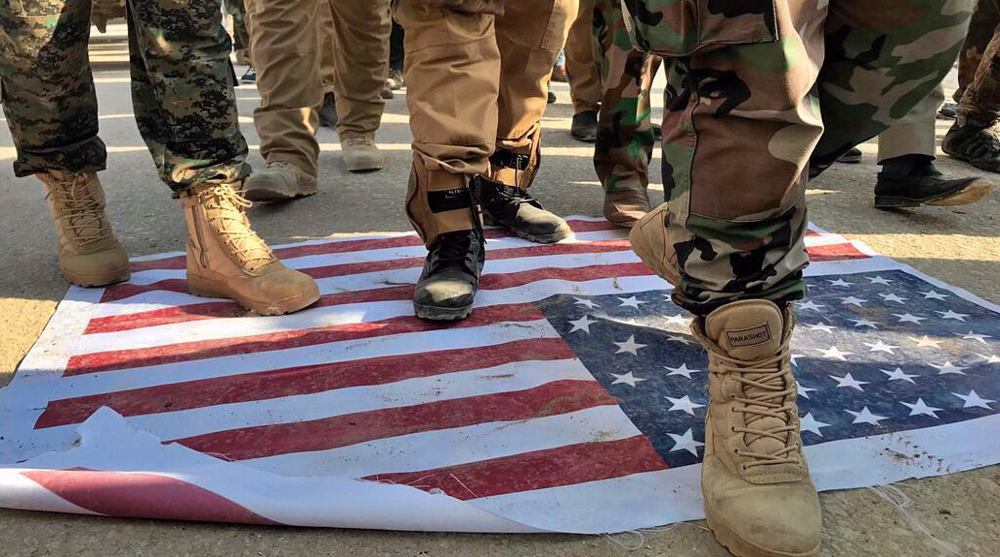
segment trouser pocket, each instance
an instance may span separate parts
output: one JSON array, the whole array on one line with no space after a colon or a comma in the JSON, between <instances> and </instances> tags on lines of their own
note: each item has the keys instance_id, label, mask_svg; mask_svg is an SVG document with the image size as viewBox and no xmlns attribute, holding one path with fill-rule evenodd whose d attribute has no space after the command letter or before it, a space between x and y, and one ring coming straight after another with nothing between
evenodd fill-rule
<instances>
[{"instance_id":1,"label":"trouser pocket","mask_svg":"<svg viewBox=\"0 0 1000 557\"><path fill-rule=\"evenodd\" d=\"M775 0L680 0L666 4L660 0L622 0L624 22L634 45L640 50L663 56L680 57L722 46L774 42L779 39L776 22Z\"/></svg>"}]
</instances>

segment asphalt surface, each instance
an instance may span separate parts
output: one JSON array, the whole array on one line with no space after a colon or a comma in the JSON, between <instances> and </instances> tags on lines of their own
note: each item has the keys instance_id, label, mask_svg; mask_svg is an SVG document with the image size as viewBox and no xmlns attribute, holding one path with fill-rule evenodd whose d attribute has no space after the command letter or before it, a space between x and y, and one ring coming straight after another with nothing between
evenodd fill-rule
<instances>
[{"instance_id":1,"label":"asphalt surface","mask_svg":"<svg viewBox=\"0 0 1000 557\"><path fill-rule=\"evenodd\" d=\"M615 537L462 535L304 529L110 519L0 510L0 553L7 555L234 555L549 556L644 555L727 556L701 522ZM886 212L873 209L874 144L868 143L862 165L838 165L809 186L810 218L822 227L868 243L878 251L995 302L1000 302L1000 225L1000 196L995 192L975 206ZM911 501L905 513L867 489L822 494L825 517L823 555L905 555L918 557L950 554L939 542L952 545L962 556L995 555L1000 539L1000 466L950 476L895 484ZM320 194L285 206L253 207L250 216L259 232L271 243L362 233L410 230L401 207L409 169L409 134L403 94L389 101L378 139L388 158L384 171L356 176L344 171L335 132L321 129ZM55 234L48 220L39 182L12 176L13 146L5 124L0 126L0 194L4 200L0 222L0 260L6 268L0 275L0 385L5 384L48 320L67 288L55 266ZM122 242L133 256L182 249L185 235L180 207L158 179L132 118L127 73L104 51L109 62L97 69L102 136L109 146L109 170L101 174L107 192L110 216ZM566 84L554 84L560 101L549 108L544 121L544 161L533 192L551 209L560 214L600 215L602 197L590 162L591 146L574 141L568 133L572 112ZM241 123L251 146L259 143L250 118L259 98L254 87L238 89ZM942 157L938 167L952 177L975 172L964 164ZM654 161L654 199L662 196L658 166ZM263 164L254 149L251 161L257 168ZM938 131L942 136L949 123L939 121Z\"/></svg>"}]
</instances>

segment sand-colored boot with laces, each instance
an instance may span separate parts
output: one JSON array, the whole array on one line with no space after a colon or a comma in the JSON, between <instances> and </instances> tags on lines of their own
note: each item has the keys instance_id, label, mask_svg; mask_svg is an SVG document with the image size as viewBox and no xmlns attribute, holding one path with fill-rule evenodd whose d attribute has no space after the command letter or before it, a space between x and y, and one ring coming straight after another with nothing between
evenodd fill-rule
<instances>
[{"instance_id":1,"label":"sand-colored boot with laces","mask_svg":"<svg viewBox=\"0 0 1000 557\"><path fill-rule=\"evenodd\" d=\"M189 291L194 295L231 298L247 309L263 315L277 315L294 312L309 306L319 299L318 285L310 276L287 267L279 261L267 245L252 229L244 211L250 204L229 184L206 184L195 186L181 195L189 236L187 251L187 278Z\"/></svg>"},{"instance_id":2,"label":"sand-colored boot with laces","mask_svg":"<svg viewBox=\"0 0 1000 557\"><path fill-rule=\"evenodd\" d=\"M47 203L58 234L58 261L61 272L68 281L79 286L89 287L106 285L124 281L131 278L127 253L115 237L105 213L105 197L96 173L67 173L58 171L37 174L45 186Z\"/></svg>"},{"instance_id":3,"label":"sand-colored boot with laces","mask_svg":"<svg viewBox=\"0 0 1000 557\"><path fill-rule=\"evenodd\" d=\"M632 249L639 256L642 261L660 276L675 286L680 286L680 277L677 262L677 253L667 239L667 223L670 216L665 202L644 215L631 228L629 238Z\"/></svg>"},{"instance_id":4,"label":"sand-colored boot with laces","mask_svg":"<svg viewBox=\"0 0 1000 557\"><path fill-rule=\"evenodd\" d=\"M766 300L746 300L727 304L692 324L692 331L709 353L709 408L706 420L705 455L702 470L702 490L707 521L719 541L738 557L774 557L811 556L818 553L821 536L821 515L818 497L802 452L796 397L796 384L791 372L789 346L793 325L792 315Z\"/></svg>"}]
</instances>

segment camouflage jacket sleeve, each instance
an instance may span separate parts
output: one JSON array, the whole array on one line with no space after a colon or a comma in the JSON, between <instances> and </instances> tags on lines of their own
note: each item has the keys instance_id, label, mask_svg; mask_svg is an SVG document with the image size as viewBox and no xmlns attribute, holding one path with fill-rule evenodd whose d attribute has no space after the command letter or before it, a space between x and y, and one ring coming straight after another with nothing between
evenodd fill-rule
<instances>
[{"instance_id":1,"label":"camouflage jacket sleeve","mask_svg":"<svg viewBox=\"0 0 1000 557\"><path fill-rule=\"evenodd\" d=\"M625 23L633 43L637 49L662 56L679 57L721 46L778 41L775 3L788 0L621 0Z\"/></svg>"}]
</instances>

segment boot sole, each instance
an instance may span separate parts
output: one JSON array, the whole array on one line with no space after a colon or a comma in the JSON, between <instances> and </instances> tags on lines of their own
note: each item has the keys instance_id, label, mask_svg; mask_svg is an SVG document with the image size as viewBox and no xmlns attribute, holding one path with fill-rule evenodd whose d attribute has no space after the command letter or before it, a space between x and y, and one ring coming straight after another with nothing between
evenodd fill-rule
<instances>
[{"instance_id":1,"label":"boot sole","mask_svg":"<svg viewBox=\"0 0 1000 557\"><path fill-rule=\"evenodd\" d=\"M874 207L881 209L904 208L915 207L922 205L943 206L953 206L969 204L980 200L992 189L992 185L988 180L978 179L970 182L960 190L937 198L923 199L909 198L901 196L875 196Z\"/></svg>"},{"instance_id":2,"label":"boot sole","mask_svg":"<svg viewBox=\"0 0 1000 557\"><path fill-rule=\"evenodd\" d=\"M370 163L366 162L360 163L354 163L348 164L345 160L345 166L347 170L353 173L375 172L384 168L384 160L377 163Z\"/></svg>"},{"instance_id":3,"label":"boot sole","mask_svg":"<svg viewBox=\"0 0 1000 557\"><path fill-rule=\"evenodd\" d=\"M130 269L127 265L126 267L112 270L100 273L91 274L75 272L76 273L70 273L63 269L60 269L61 273L66 280L74 285L87 288L106 286L123 282L129 280L131 275Z\"/></svg>"},{"instance_id":4,"label":"boot sole","mask_svg":"<svg viewBox=\"0 0 1000 557\"><path fill-rule=\"evenodd\" d=\"M315 195L318 191L310 191L290 193L286 193L269 190L260 189L256 190L248 190L244 192L244 196L247 200L255 202L269 202L286 201Z\"/></svg>"},{"instance_id":5,"label":"boot sole","mask_svg":"<svg viewBox=\"0 0 1000 557\"><path fill-rule=\"evenodd\" d=\"M433 321L453 321L465 319L471 314L472 309L471 305L465 307L455 308L450 308L421 304L414 303L414 309L417 317L423 319Z\"/></svg>"},{"instance_id":6,"label":"boot sole","mask_svg":"<svg viewBox=\"0 0 1000 557\"><path fill-rule=\"evenodd\" d=\"M223 285L196 277L188 277L187 281L189 293L202 297L225 298L235 301L242 307L259 315L268 316L282 315L297 312L315 303L321 297L317 288L311 291L277 301L261 301L239 296L238 294Z\"/></svg>"},{"instance_id":7,"label":"boot sole","mask_svg":"<svg viewBox=\"0 0 1000 557\"><path fill-rule=\"evenodd\" d=\"M718 542L737 557L813 557L819 553L820 545L804 553L790 553L764 549L746 541L735 534L718 519L710 507L706 504L704 508L708 525L713 532Z\"/></svg>"}]
</instances>

